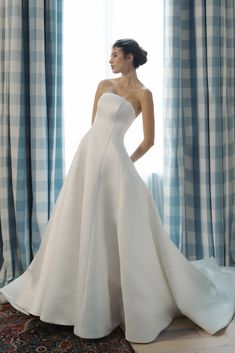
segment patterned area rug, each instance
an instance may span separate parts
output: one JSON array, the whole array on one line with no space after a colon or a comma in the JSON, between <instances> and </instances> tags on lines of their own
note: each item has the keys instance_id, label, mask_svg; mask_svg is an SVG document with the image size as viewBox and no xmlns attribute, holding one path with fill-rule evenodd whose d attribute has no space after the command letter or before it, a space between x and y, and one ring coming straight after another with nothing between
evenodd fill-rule
<instances>
[{"instance_id":1,"label":"patterned area rug","mask_svg":"<svg viewBox=\"0 0 235 353\"><path fill-rule=\"evenodd\" d=\"M123 332L120 327L119 327L108 336L101 339L83 339L73 334L73 326L66 326L50 324L40 321L37 317L25 315L16 310L8 304L5 304L0 307L0 352L10 353L14 352L23 353L45 353L49 352L60 353L81 353L135 353L125 338Z\"/></svg>"}]
</instances>

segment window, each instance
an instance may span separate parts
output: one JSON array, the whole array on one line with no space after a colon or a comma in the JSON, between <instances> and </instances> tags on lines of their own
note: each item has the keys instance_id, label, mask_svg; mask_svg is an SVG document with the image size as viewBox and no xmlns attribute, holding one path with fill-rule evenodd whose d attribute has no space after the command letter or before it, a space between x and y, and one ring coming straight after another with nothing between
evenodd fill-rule
<instances>
[{"instance_id":1,"label":"window","mask_svg":"<svg viewBox=\"0 0 235 353\"><path fill-rule=\"evenodd\" d=\"M99 81L105 78L112 78L113 74L108 63L113 42L120 38L134 38L148 53L148 62L137 70L139 79L153 92L155 107L155 144L135 165L143 177L154 172L161 173L162 167L162 85L163 79L162 74L163 42L163 8L162 0L134 0L88 0L84 1L70 0L64 2L64 110L65 144L65 160L67 172L79 143L80 139L91 126L91 118L94 95ZM130 155L142 140L142 120L140 115L133 123L125 135L125 145Z\"/></svg>"}]
</instances>

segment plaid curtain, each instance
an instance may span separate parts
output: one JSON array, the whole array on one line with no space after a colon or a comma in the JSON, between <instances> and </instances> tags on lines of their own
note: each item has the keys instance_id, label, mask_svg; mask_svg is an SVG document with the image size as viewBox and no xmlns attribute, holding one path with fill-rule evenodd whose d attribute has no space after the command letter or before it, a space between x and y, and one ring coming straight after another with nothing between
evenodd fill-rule
<instances>
[{"instance_id":1,"label":"plaid curtain","mask_svg":"<svg viewBox=\"0 0 235 353\"><path fill-rule=\"evenodd\" d=\"M39 246L42 235L63 181L62 124L61 79L62 67L61 63L62 47L62 0L39 0L35 1L27 0L1 0L0 5L0 45L1 49L0 64L0 109L1 113L0 134L0 275L0 286L4 285L20 274L27 268Z\"/></svg>"},{"instance_id":2,"label":"plaid curtain","mask_svg":"<svg viewBox=\"0 0 235 353\"><path fill-rule=\"evenodd\" d=\"M192 260L210 256L214 256L219 264L234 265L235 261L235 92L235 77L234 73L235 61L235 5L234 0L197 0L193 1L183 0L176 1L170 0L165 0L165 59L165 102L164 115L165 133L164 206L164 221L166 230L176 244L187 257Z\"/></svg>"}]
</instances>

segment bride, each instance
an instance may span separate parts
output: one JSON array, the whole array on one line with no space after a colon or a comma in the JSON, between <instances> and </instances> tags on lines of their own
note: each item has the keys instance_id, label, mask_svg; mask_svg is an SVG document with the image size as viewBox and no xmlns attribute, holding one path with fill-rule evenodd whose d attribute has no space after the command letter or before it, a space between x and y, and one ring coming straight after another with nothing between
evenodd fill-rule
<instances>
[{"instance_id":1,"label":"bride","mask_svg":"<svg viewBox=\"0 0 235 353\"><path fill-rule=\"evenodd\" d=\"M112 48L110 63L113 73L120 73L121 77L102 81L98 86L94 101L92 125L80 142L69 171L51 216L40 247L28 269L18 278L0 290L5 300L21 312L38 316L45 322L74 326L74 333L80 337L91 338L104 337L122 323L127 340L134 342L151 342L163 331L177 314L184 314L208 332L212 334L229 324L234 314L235 292L235 274L231 269L218 267L213 258L190 262L183 256L165 232L152 197L143 181L137 172L133 163L142 156L154 144L154 115L152 93L138 80L136 69L147 61L147 53L133 39L122 39L115 42ZM131 123L142 112L144 139L129 158L124 145L124 136Z\"/></svg>"}]
</instances>

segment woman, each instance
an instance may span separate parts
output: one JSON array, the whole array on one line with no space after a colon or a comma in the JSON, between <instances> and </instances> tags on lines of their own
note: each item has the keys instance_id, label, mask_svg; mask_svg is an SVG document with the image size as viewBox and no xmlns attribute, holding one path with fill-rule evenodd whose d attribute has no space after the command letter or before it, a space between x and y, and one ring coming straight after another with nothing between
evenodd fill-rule
<instances>
[{"instance_id":1,"label":"woman","mask_svg":"<svg viewBox=\"0 0 235 353\"><path fill-rule=\"evenodd\" d=\"M136 68L146 62L146 53L134 40L125 39L114 42L110 62L113 72L122 74L120 78L102 81L99 85L95 96L92 120L94 124L81 141L62 189L55 206L38 252L31 264L24 274L1 290L3 294L14 307L23 312L39 316L43 321L66 325L74 325L75 334L88 338L98 338L106 335L122 323L126 337L131 342L149 342L155 339L179 312L184 314L211 334L228 325L234 314L235 278L233 271L219 267L210 259L190 263L178 250L165 233L152 198L146 186L136 171L133 163L145 153L154 142L154 119L152 95L137 78ZM125 132L140 112L142 112L144 137L143 141L130 158L127 154L123 141Z\"/></svg>"}]
</instances>

